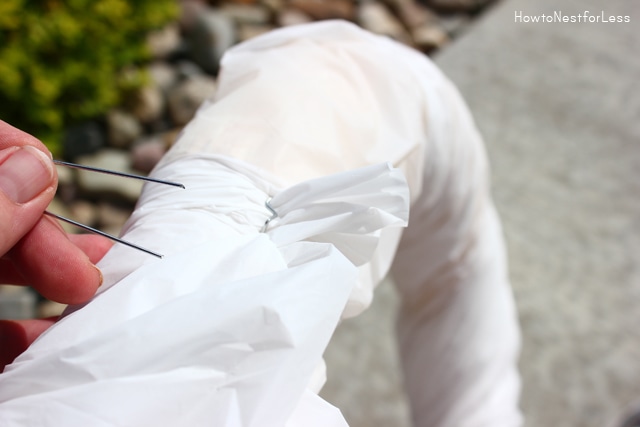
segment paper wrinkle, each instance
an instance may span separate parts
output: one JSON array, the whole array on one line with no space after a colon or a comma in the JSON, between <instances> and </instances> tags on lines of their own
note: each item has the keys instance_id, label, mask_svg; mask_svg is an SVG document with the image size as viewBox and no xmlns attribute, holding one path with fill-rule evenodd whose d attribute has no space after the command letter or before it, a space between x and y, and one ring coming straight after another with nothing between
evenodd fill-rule
<instances>
[{"instance_id":1,"label":"paper wrinkle","mask_svg":"<svg viewBox=\"0 0 640 427\"><path fill-rule=\"evenodd\" d=\"M278 215L269 225L267 232L272 240L278 245L285 245L297 241L308 240L331 243L339 249L354 265L359 266L369 261L377 246L379 235L378 230L387 227L403 227L407 225L409 208L409 192L407 184L401 172L388 164L379 164L308 181L280 192L271 199L270 204Z\"/></svg>"},{"instance_id":2,"label":"paper wrinkle","mask_svg":"<svg viewBox=\"0 0 640 427\"><path fill-rule=\"evenodd\" d=\"M116 401L124 407L110 409L113 425L128 425L132 404L145 401L151 396L135 394L149 386L159 387L158 394L175 394L177 390L195 398L204 389L234 389L241 418L231 423L210 425L273 426L284 425L304 389L335 327L355 276L355 269L334 249L324 258L238 282L226 282L220 287L205 285L202 289L161 304L136 317L101 331L82 331L81 326L90 314L92 304L66 318L63 324L75 324L79 337L76 344L30 360L26 357L1 376L0 399L0 419L26 396L30 402L45 411L55 413L59 404L50 395L59 389L63 394L63 402L72 402L86 394L85 387L111 387L111 393L101 390L112 406ZM138 298L156 292L155 283L143 283L127 279L123 285L115 287L98 300L117 299L113 292L124 287L136 287ZM190 372L202 370L208 378L207 384L193 384L190 374L183 379L176 373L175 384L163 384L162 376L177 370ZM182 418L174 419L173 424L156 417L154 410L145 420L158 425L181 425ZM111 382L117 379L135 382L137 387L115 388ZM53 418L47 425L75 425L72 420ZM41 347L58 335L54 329L36 344ZM211 406L226 396L224 392L210 395ZM130 404L119 396L133 392ZM254 256L260 256L265 251L256 245ZM196 320L183 323L186 316ZM212 301L222 302L212 306Z\"/></svg>"},{"instance_id":3,"label":"paper wrinkle","mask_svg":"<svg viewBox=\"0 0 640 427\"><path fill-rule=\"evenodd\" d=\"M322 360L322 354L342 314L359 275L354 263L363 263L376 247L379 227L405 225L408 208L408 190L400 172L384 164L313 180L281 191L261 176L259 171L238 161L218 156L185 155L164 163L152 176L182 182L188 190L147 185L136 210L125 227L124 238L165 253L165 259L157 260L118 245L99 263L107 279L100 293L88 304L70 313L44 334L0 376L0 425L76 426L165 425L211 425L252 427L297 425L288 421L302 402L308 407L331 408L319 398L304 397ZM280 217L267 234L258 231L270 213L263 204L273 191L272 202ZM324 412L339 425L347 425L337 410ZM34 407L48 416L36 420L30 416Z\"/></svg>"}]
</instances>

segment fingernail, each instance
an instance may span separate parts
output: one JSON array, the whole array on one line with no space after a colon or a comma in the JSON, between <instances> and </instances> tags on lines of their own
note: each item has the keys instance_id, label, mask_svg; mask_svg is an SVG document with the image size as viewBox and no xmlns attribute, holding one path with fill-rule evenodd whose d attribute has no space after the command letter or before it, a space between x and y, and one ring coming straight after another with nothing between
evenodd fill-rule
<instances>
[{"instance_id":1,"label":"fingernail","mask_svg":"<svg viewBox=\"0 0 640 427\"><path fill-rule=\"evenodd\" d=\"M8 198L17 203L24 203L34 198L52 184L53 174L53 162L46 154L34 147L29 146L25 146L13 152L0 166L0 191L4 192Z\"/></svg>"},{"instance_id":2,"label":"fingernail","mask_svg":"<svg viewBox=\"0 0 640 427\"><path fill-rule=\"evenodd\" d=\"M98 271L99 277L99 282L98 287L101 287L103 283L104 278L102 273L100 269L96 266L94 264L94 268Z\"/></svg>"}]
</instances>

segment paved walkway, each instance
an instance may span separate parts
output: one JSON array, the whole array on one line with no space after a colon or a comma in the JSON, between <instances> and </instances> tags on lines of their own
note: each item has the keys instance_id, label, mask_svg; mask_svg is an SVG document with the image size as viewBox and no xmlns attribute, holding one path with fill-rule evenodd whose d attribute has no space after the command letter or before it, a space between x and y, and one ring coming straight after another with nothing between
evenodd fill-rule
<instances>
[{"instance_id":1,"label":"paved walkway","mask_svg":"<svg viewBox=\"0 0 640 427\"><path fill-rule=\"evenodd\" d=\"M505 226L511 261L511 274L524 334L522 365L524 387L522 405L530 427L566 426L591 427L611 425L632 401L640 402L640 167L640 2L625 0L605 1L507 0L499 3L435 60L462 90L486 140L493 168L495 198ZM406 405L400 390L391 326L395 301L391 288L384 286L373 309L366 316L344 324L328 352L329 380L325 396L342 407L352 426L408 426ZM527 17L560 12L567 16L583 14L630 16L631 23L516 23L516 15Z\"/></svg>"}]
</instances>

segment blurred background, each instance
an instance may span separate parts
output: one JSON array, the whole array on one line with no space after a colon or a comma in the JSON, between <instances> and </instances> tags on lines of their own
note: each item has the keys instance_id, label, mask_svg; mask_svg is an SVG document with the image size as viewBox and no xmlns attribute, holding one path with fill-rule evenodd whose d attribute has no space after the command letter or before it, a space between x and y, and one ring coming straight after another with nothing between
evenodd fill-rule
<instances>
[{"instance_id":1,"label":"blurred background","mask_svg":"<svg viewBox=\"0 0 640 427\"><path fill-rule=\"evenodd\" d=\"M510 272L523 331L521 366L523 381L522 407L529 426L618 426L626 415L640 408L640 264L637 259L640 248L640 80L640 2L625 0L600 1L592 0L390 0L368 1L338 0L137 1L113 0L38 1L4 0L0 3L0 118L43 139L58 157L80 163L143 174L150 171L200 104L214 89L220 55L230 46L277 27L330 18L348 19L374 32L387 35L429 54L460 88L484 137L492 164L494 197L502 218L510 256ZM379 287L372 307L360 317L341 324L326 354L329 379L322 396L342 409L351 426L410 426L409 414L401 384L393 332L397 303L391 280ZM141 190L138 182L59 168L61 185L52 211L117 235ZM0 316L16 318L55 314L62 308L18 288L3 286L0 290ZM557 15L587 17L585 22L534 22L528 18Z\"/></svg>"}]
</instances>

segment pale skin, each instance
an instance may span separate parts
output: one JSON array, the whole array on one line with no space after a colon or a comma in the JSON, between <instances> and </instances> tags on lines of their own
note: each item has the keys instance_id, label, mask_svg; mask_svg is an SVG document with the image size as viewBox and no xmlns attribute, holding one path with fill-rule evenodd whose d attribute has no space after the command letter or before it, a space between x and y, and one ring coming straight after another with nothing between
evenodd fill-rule
<instances>
[{"instance_id":1,"label":"pale skin","mask_svg":"<svg viewBox=\"0 0 640 427\"><path fill-rule=\"evenodd\" d=\"M65 233L55 219L42 215L55 194L58 181L57 174L48 150L38 139L0 120L0 284L30 285L46 298L65 304L76 304L85 302L93 296L102 282L101 273L95 265L112 245L108 239L94 235L73 235ZM24 350L43 332L54 323L55 319L33 319L29 320L0 320L0 371Z\"/></svg>"}]
</instances>

